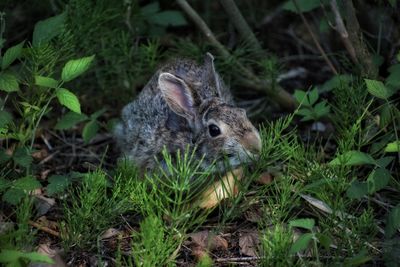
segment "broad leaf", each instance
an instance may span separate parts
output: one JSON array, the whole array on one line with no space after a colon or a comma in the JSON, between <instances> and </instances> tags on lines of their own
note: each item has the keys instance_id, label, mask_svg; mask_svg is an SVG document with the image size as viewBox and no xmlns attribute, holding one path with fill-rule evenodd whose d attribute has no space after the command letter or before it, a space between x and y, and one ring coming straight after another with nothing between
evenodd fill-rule
<instances>
[{"instance_id":1,"label":"broad leaf","mask_svg":"<svg viewBox=\"0 0 400 267\"><path fill-rule=\"evenodd\" d=\"M81 59L72 60L68 61L63 68L62 71L61 77L63 81L67 82L72 80L79 76L87 70L88 70L94 58L94 54L92 56L80 58Z\"/></svg>"},{"instance_id":2,"label":"broad leaf","mask_svg":"<svg viewBox=\"0 0 400 267\"><path fill-rule=\"evenodd\" d=\"M146 17L153 14L157 13L160 9L159 2L152 2L142 7L140 10L142 16Z\"/></svg>"},{"instance_id":3,"label":"broad leaf","mask_svg":"<svg viewBox=\"0 0 400 267\"><path fill-rule=\"evenodd\" d=\"M341 75L337 75L333 76L330 80L326 81L321 87L320 93L321 92L328 92L332 90L333 89L339 88L343 86L347 86L352 80L352 76L345 74Z\"/></svg>"},{"instance_id":4,"label":"broad leaf","mask_svg":"<svg viewBox=\"0 0 400 267\"><path fill-rule=\"evenodd\" d=\"M399 152L400 150L400 141L393 141L395 142L388 143L387 146L386 146L384 151L387 152Z\"/></svg>"},{"instance_id":5,"label":"broad leaf","mask_svg":"<svg viewBox=\"0 0 400 267\"><path fill-rule=\"evenodd\" d=\"M35 83L36 85L51 88L57 88L58 84L58 81L54 79L49 77L39 76L35 76Z\"/></svg>"},{"instance_id":6,"label":"broad leaf","mask_svg":"<svg viewBox=\"0 0 400 267\"><path fill-rule=\"evenodd\" d=\"M7 67L13 63L16 59L20 57L24 43L24 41L10 48L5 52L3 57L2 59L1 66L2 70L6 69Z\"/></svg>"},{"instance_id":7,"label":"broad leaf","mask_svg":"<svg viewBox=\"0 0 400 267\"><path fill-rule=\"evenodd\" d=\"M342 164L348 166L363 165L367 164L376 165L376 161L368 154L358 151L348 151L343 154L338 156L329 163L329 165L340 165Z\"/></svg>"},{"instance_id":8,"label":"broad leaf","mask_svg":"<svg viewBox=\"0 0 400 267\"><path fill-rule=\"evenodd\" d=\"M48 178L48 180L49 184L47 185L46 190L48 196L51 196L57 193L63 192L70 184L71 183L71 179L67 176L59 175L53 175Z\"/></svg>"},{"instance_id":9,"label":"broad leaf","mask_svg":"<svg viewBox=\"0 0 400 267\"><path fill-rule=\"evenodd\" d=\"M12 74L0 72L0 90L8 92L14 92L19 90L19 86L17 78Z\"/></svg>"},{"instance_id":10,"label":"broad leaf","mask_svg":"<svg viewBox=\"0 0 400 267\"><path fill-rule=\"evenodd\" d=\"M55 126L55 129L62 130L69 129L76 125L78 123L87 120L88 118L85 114L81 113L76 113L72 111L71 111L66 114L59 120Z\"/></svg>"},{"instance_id":11,"label":"broad leaf","mask_svg":"<svg viewBox=\"0 0 400 267\"><path fill-rule=\"evenodd\" d=\"M387 99L394 93L384 85L383 82L375 80L365 79L365 84L366 82L368 92L374 96L378 98L385 99Z\"/></svg>"},{"instance_id":12,"label":"broad leaf","mask_svg":"<svg viewBox=\"0 0 400 267\"><path fill-rule=\"evenodd\" d=\"M293 220L289 222L289 226L294 227L298 227L310 230L312 230L315 224L315 223L314 219L310 218L305 218L303 219L299 219Z\"/></svg>"},{"instance_id":13,"label":"broad leaf","mask_svg":"<svg viewBox=\"0 0 400 267\"><path fill-rule=\"evenodd\" d=\"M28 191L31 191L42 187L41 184L35 177L31 176L26 176L15 181L13 185L14 188L17 189Z\"/></svg>"},{"instance_id":14,"label":"broad leaf","mask_svg":"<svg viewBox=\"0 0 400 267\"><path fill-rule=\"evenodd\" d=\"M314 236L312 233L308 233L301 235L292 245L289 251L293 254L304 250L308 248L310 242Z\"/></svg>"},{"instance_id":15,"label":"broad leaf","mask_svg":"<svg viewBox=\"0 0 400 267\"><path fill-rule=\"evenodd\" d=\"M34 28L32 40L32 45L35 47L39 46L40 44L45 43L49 41L60 34L63 30L66 18L66 13L64 12L60 14L41 21L37 22Z\"/></svg>"},{"instance_id":16,"label":"broad leaf","mask_svg":"<svg viewBox=\"0 0 400 267\"><path fill-rule=\"evenodd\" d=\"M6 126L8 124L12 122L12 115L8 112L4 110L0 110L0 128L2 128Z\"/></svg>"},{"instance_id":17,"label":"broad leaf","mask_svg":"<svg viewBox=\"0 0 400 267\"><path fill-rule=\"evenodd\" d=\"M187 22L185 18L182 13L183 12L172 10L166 10L153 15L147 18L149 22L157 25L166 26L182 26L187 25Z\"/></svg>"},{"instance_id":18,"label":"broad leaf","mask_svg":"<svg viewBox=\"0 0 400 267\"><path fill-rule=\"evenodd\" d=\"M95 136L98 131L100 127L97 121L95 120L91 120L93 121L88 122L85 126L82 133L83 138L85 143L87 143Z\"/></svg>"},{"instance_id":19,"label":"broad leaf","mask_svg":"<svg viewBox=\"0 0 400 267\"><path fill-rule=\"evenodd\" d=\"M10 204L15 205L19 204L22 198L26 196L26 194L23 190L14 188L9 188L3 195L2 200Z\"/></svg>"},{"instance_id":20,"label":"broad leaf","mask_svg":"<svg viewBox=\"0 0 400 267\"><path fill-rule=\"evenodd\" d=\"M390 238L391 237L395 234L400 227L400 204L398 204L398 205L391 209L388 216L386 225L385 229L385 233L386 237Z\"/></svg>"},{"instance_id":21,"label":"broad leaf","mask_svg":"<svg viewBox=\"0 0 400 267\"><path fill-rule=\"evenodd\" d=\"M14 250L3 249L0 253L0 262L3 263L7 263L7 266L23 266L21 263L21 259L26 259L30 262L34 263L35 262L39 262L51 264L54 264L54 261L46 255L36 252L25 252Z\"/></svg>"},{"instance_id":22,"label":"broad leaf","mask_svg":"<svg viewBox=\"0 0 400 267\"><path fill-rule=\"evenodd\" d=\"M31 164L33 160L29 149L25 147L18 147L14 152L12 158L13 156L13 161L17 164L23 167L28 168Z\"/></svg>"},{"instance_id":23,"label":"broad leaf","mask_svg":"<svg viewBox=\"0 0 400 267\"><path fill-rule=\"evenodd\" d=\"M349 198L354 199L360 199L368 193L368 186L366 182L361 182L357 180L354 180L351 184L349 188L347 189L346 194Z\"/></svg>"},{"instance_id":24,"label":"broad leaf","mask_svg":"<svg viewBox=\"0 0 400 267\"><path fill-rule=\"evenodd\" d=\"M378 169L372 171L368 177L367 181L368 187L368 194L372 194L382 189L386 186L387 186L391 178L390 172L384 168L376 168Z\"/></svg>"},{"instance_id":25,"label":"broad leaf","mask_svg":"<svg viewBox=\"0 0 400 267\"><path fill-rule=\"evenodd\" d=\"M106 108L103 108L99 110L90 115L91 120L95 120L103 114L106 110Z\"/></svg>"},{"instance_id":26,"label":"broad leaf","mask_svg":"<svg viewBox=\"0 0 400 267\"><path fill-rule=\"evenodd\" d=\"M75 94L74 94L70 91L64 88L61 88L57 90L56 95L60 103L68 108L73 111L80 114L81 112L80 104L78 99Z\"/></svg>"}]
</instances>

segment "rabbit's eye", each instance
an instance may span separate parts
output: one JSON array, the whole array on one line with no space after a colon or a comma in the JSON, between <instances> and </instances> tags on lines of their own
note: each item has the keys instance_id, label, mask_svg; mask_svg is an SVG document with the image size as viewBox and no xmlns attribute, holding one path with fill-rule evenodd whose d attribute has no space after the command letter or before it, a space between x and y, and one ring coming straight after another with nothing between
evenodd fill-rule
<instances>
[{"instance_id":1,"label":"rabbit's eye","mask_svg":"<svg viewBox=\"0 0 400 267\"><path fill-rule=\"evenodd\" d=\"M218 126L214 124L210 124L208 127L210 136L213 137L215 137L221 134L220 128Z\"/></svg>"}]
</instances>

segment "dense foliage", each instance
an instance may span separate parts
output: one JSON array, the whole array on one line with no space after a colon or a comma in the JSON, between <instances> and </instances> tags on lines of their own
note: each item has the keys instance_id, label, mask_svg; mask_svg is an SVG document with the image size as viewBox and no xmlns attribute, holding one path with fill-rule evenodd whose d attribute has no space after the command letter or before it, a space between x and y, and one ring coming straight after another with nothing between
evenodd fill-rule
<instances>
[{"instance_id":1,"label":"dense foliage","mask_svg":"<svg viewBox=\"0 0 400 267\"><path fill-rule=\"evenodd\" d=\"M397 266L400 259L400 141L399 137L400 113L399 107L400 71L400 7L398 1L347 1L337 0L239 1L227 0L213 1L63 0L25 1L2 0L0 7L0 262L8 266L25 266L31 262L53 262L75 266L115 265L120 266L209 266L245 263L262 266L377 265ZM142 174L130 161L118 160L119 153L112 138L112 129L119 117L121 108L136 96L161 64L171 58L186 57L201 61L207 51L214 53L216 67L232 90L238 105L246 109L250 118L259 128L263 145L260 158L244 167L245 179L240 180L238 193L226 192L228 199L212 210L202 209L200 194L211 182L212 170L200 171L199 165L187 151L179 162L173 162L170 155L164 153L167 172Z\"/></svg>"}]
</instances>

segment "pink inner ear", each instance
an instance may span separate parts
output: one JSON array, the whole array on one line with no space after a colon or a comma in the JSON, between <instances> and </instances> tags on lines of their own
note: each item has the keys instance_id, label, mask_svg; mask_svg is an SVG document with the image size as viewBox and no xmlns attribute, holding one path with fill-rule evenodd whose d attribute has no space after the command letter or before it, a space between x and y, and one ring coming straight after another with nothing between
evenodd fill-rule
<instances>
[{"instance_id":1,"label":"pink inner ear","mask_svg":"<svg viewBox=\"0 0 400 267\"><path fill-rule=\"evenodd\" d=\"M177 102L177 104L186 110L190 110L192 108L193 104L190 96L185 93L185 90L183 90L179 87L183 87L183 85L178 85L174 82L172 82L173 86L170 87L167 93L169 98L171 98L172 101Z\"/></svg>"}]
</instances>

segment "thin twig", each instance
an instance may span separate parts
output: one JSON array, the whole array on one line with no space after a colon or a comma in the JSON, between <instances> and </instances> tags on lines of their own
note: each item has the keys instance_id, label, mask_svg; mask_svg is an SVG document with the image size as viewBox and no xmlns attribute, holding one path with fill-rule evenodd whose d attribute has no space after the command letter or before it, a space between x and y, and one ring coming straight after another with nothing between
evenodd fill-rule
<instances>
[{"instance_id":1,"label":"thin twig","mask_svg":"<svg viewBox=\"0 0 400 267\"><path fill-rule=\"evenodd\" d=\"M353 45L356 53L356 56L360 64L359 64L361 68L363 76L367 76L373 78L378 75L378 71L377 67L373 64L371 56L363 40L358 20L356 16L355 9L353 5L352 0L348 0L344 2L346 14L345 18L347 26L350 41Z\"/></svg>"},{"instance_id":2,"label":"thin twig","mask_svg":"<svg viewBox=\"0 0 400 267\"><path fill-rule=\"evenodd\" d=\"M236 4L234 0L220 0L221 3L225 10L228 15L229 18L235 26L238 31L240 35L244 40L248 41L254 50L258 51L262 51L262 48L259 42L240 11Z\"/></svg>"},{"instance_id":3,"label":"thin twig","mask_svg":"<svg viewBox=\"0 0 400 267\"><path fill-rule=\"evenodd\" d=\"M336 26L334 28L340 35L344 45L354 63L357 64L359 63L357 59L356 52L353 45L349 39L349 35L347 30L344 24L344 22L340 13L339 10L336 0L331 0L330 3L331 9L335 17Z\"/></svg>"},{"instance_id":4,"label":"thin twig","mask_svg":"<svg viewBox=\"0 0 400 267\"><path fill-rule=\"evenodd\" d=\"M57 237L60 237L60 233L49 228L38 223L31 220L29 220L28 223L32 226L42 231Z\"/></svg>"},{"instance_id":5,"label":"thin twig","mask_svg":"<svg viewBox=\"0 0 400 267\"><path fill-rule=\"evenodd\" d=\"M268 81L259 79L252 71L248 69L239 62L235 61L235 65L239 71L243 73L243 79L241 79L242 84L249 87L259 91L265 92L275 101L282 107L289 110L292 110L297 106L292 96L282 88L278 86L271 88L271 83ZM221 56L225 58L231 58L231 54L216 38L214 34L203 20L194 9L190 6L186 0L177 0L178 4L182 9L192 20L203 33L212 45L216 47Z\"/></svg>"},{"instance_id":6,"label":"thin twig","mask_svg":"<svg viewBox=\"0 0 400 267\"><path fill-rule=\"evenodd\" d=\"M301 11L298 5L297 0L292 0L293 3L303 22L306 27L308 32L310 33L311 37L317 48L328 65L333 73L337 76L338 72L330 60L320 44L315 35L310 25L304 15Z\"/></svg>"}]
</instances>

